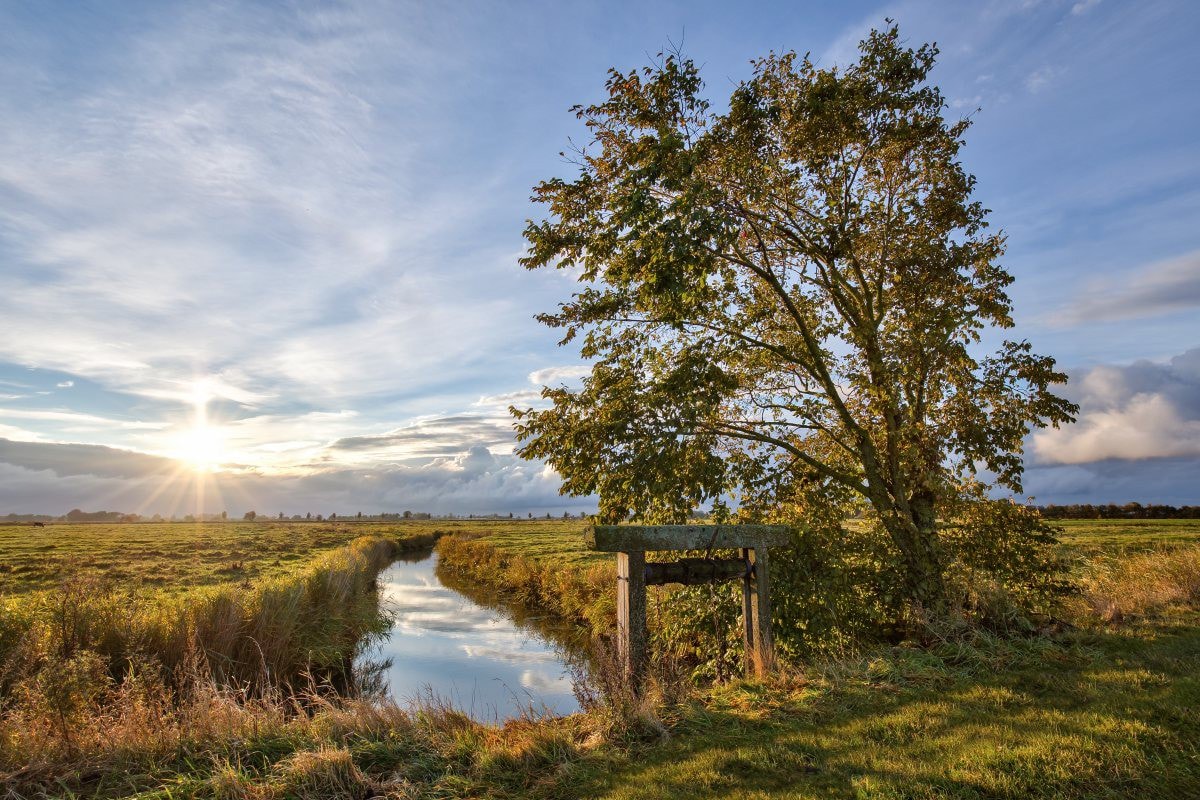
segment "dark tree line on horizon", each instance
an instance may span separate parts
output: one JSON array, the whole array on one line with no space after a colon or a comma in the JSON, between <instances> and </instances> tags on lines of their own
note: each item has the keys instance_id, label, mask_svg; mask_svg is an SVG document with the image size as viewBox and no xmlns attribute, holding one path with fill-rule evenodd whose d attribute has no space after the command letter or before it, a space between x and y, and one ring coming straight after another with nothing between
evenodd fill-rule
<instances>
[{"instance_id":1,"label":"dark tree line on horizon","mask_svg":"<svg viewBox=\"0 0 1200 800\"><path fill-rule=\"evenodd\" d=\"M1200 506L1191 505L1177 506L1162 504L1142 504L1135 501L1121 505L1113 504L1077 504L1036 506L1044 518L1049 519L1200 519Z\"/></svg>"}]
</instances>

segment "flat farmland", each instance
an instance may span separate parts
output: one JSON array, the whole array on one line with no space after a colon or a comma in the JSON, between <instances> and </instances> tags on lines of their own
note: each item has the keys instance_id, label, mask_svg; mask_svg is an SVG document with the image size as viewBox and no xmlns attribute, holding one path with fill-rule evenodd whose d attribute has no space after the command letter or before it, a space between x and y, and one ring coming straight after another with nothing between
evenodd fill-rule
<instances>
[{"instance_id":1,"label":"flat farmland","mask_svg":"<svg viewBox=\"0 0 1200 800\"><path fill-rule=\"evenodd\" d=\"M38 527L27 524L0 525L0 594L18 595L54 588L70 576L98 576L111 583L129 587L142 587L168 593L183 593L198 587L249 583L290 573L310 563L317 556L345 545L357 537L373 535L401 538L432 533L494 534L504 540L542 542L547 548L569 548L578 541L576 553L581 556L581 521L545 520L401 520L393 521L298 522L294 521L54 524Z\"/></svg>"},{"instance_id":2,"label":"flat farmland","mask_svg":"<svg viewBox=\"0 0 1200 800\"><path fill-rule=\"evenodd\" d=\"M453 520L309 522L283 521L176 523L47 524L43 529L26 524L0 525L0 593L15 595L52 588L71 575L96 575L114 583L152 588L168 592L184 592L195 587L246 583L287 573L308 563L316 556L365 535L406 536L434 533L456 533L486 536L496 547L534 559L577 566L607 563L611 558L586 550L582 535L585 523L579 520ZM1200 543L1200 520L1055 520L1065 545L1087 556L1114 555Z\"/></svg>"},{"instance_id":3,"label":"flat farmland","mask_svg":"<svg viewBox=\"0 0 1200 800\"><path fill-rule=\"evenodd\" d=\"M310 561L317 554L345 544L358 535L374 532L357 525L230 522L216 523L49 524L43 529L20 524L0 526L0 592L16 594L52 588L69 575L98 575L124 585L138 584L169 591L185 591L194 587L246 581L282 573Z\"/></svg>"},{"instance_id":4,"label":"flat farmland","mask_svg":"<svg viewBox=\"0 0 1200 800\"><path fill-rule=\"evenodd\" d=\"M1062 529L1060 537L1064 544L1087 555L1116 555L1158 549L1200 544L1200 519L1172 519L1164 520L1142 519L1098 519L1094 520L1053 520L1049 523Z\"/></svg>"}]
</instances>

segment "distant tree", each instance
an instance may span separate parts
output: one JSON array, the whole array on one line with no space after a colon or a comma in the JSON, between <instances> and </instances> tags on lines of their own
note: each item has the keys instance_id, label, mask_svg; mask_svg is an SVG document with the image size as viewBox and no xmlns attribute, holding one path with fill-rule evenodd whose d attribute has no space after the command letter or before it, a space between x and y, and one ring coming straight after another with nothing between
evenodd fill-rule
<instances>
[{"instance_id":1,"label":"distant tree","mask_svg":"<svg viewBox=\"0 0 1200 800\"><path fill-rule=\"evenodd\" d=\"M411 519L414 513L409 510L405 510L402 515L404 519Z\"/></svg>"},{"instance_id":2,"label":"distant tree","mask_svg":"<svg viewBox=\"0 0 1200 800\"><path fill-rule=\"evenodd\" d=\"M735 495L748 516L819 510L830 520L851 502L868 502L899 556L896 566L910 597L927 607L944 608L947 593L936 521L976 489L977 469L985 469L1002 486L1021 492L1022 442L1031 428L1068 422L1077 408L1049 391L1066 377L1026 342L1005 341L993 355L977 355L983 334L1013 326L1002 235L987 230L987 210L972 198L975 182L958 160L969 121L947 122L945 98L928 80L937 47L906 48L895 26L867 35L858 61L843 68L823 67L789 52L756 60L752 77L734 88L726 113L711 111L696 65L672 55L641 71L610 73L605 101L577 109L595 144L576 159L580 172L574 180L551 179L535 187L535 197L549 206L550 220L528 224L526 267L577 270L583 287L542 321L576 340L593 366L581 389L547 388L548 410L514 409L521 457L545 460L562 475L564 493L600 496L600 518L682 522L702 503Z\"/></svg>"},{"instance_id":3,"label":"distant tree","mask_svg":"<svg viewBox=\"0 0 1200 800\"><path fill-rule=\"evenodd\" d=\"M316 516L316 521L323 521L323 519L322 515L318 514Z\"/></svg>"},{"instance_id":4,"label":"distant tree","mask_svg":"<svg viewBox=\"0 0 1200 800\"><path fill-rule=\"evenodd\" d=\"M243 518L247 521L253 521L256 519L257 515L256 511L250 510L245 513Z\"/></svg>"},{"instance_id":5,"label":"distant tree","mask_svg":"<svg viewBox=\"0 0 1200 800\"><path fill-rule=\"evenodd\" d=\"M328 516L330 520L336 520L337 516L337 514L336 513L332 513Z\"/></svg>"},{"instance_id":6,"label":"distant tree","mask_svg":"<svg viewBox=\"0 0 1200 800\"><path fill-rule=\"evenodd\" d=\"M359 511L360 512L357 512L356 518L360 520L363 518L363 512Z\"/></svg>"},{"instance_id":7,"label":"distant tree","mask_svg":"<svg viewBox=\"0 0 1200 800\"><path fill-rule=\"evenodd\" d=\"M285 516L284 512L280 511L278 515L278 519L280 520L284 520Z\"/></svg>"},{"instance_id":8,"label":"distant tree","mask_svg":"<svg viewBox=\"0 0 1200 800\"><path fill-rule=\"evenodd\" d=\"M226 511L223 510L220 515L220 517L222 521L226 521L228 516Z\"/></svg>"},{"instance_id":9,"label":"distant tree","mask_svg":"<svg viewBox=\"0 0 1200 800\"><path fill-rule=\"evenodd\" d=\"M306 521L307 520L311 520L312 516L311 512L307 512L305 516Z\"/></svg>"}]
</instances>

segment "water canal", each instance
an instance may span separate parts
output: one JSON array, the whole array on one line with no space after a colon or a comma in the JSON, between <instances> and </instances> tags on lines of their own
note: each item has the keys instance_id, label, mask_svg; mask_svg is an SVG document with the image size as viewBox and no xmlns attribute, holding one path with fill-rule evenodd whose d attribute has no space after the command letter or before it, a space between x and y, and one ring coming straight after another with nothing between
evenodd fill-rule
<instances>
[{"instance_id":1,"label":"water canal","mask_svg":"<svg viewBox=\"0 0 1200 800\"><path fill-rule=\"evenodd\" d=\"M439 574L437 552L426 552L402 557L378 576L378 587L381 609L392 620L390 629L359 656L360 673L366 673L377 691L387 691L398 703L447 702L478 721L495 722L531 712L535 714L569 714L578 710L569 663L580 663L570 627L505 606L501 599L473 585L463 585L443 570Z\"/></svg>"}]
</instances>

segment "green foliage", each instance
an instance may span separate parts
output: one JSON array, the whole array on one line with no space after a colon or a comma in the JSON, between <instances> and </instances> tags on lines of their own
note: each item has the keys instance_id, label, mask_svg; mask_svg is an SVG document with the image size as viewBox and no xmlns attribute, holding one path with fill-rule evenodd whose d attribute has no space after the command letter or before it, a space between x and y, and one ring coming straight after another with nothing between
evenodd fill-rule
<instances>
[{"instance_id":1,"label":"green foliage","mask_svg":"<svg viewBox=\"0 0 1200 800\"><path fill-rule=\"evenodd\" d=\"M1069 420L1076 408L1049 391L1066 377L1025 342L1005 342L995 354L980 358L973 351L985 330L1013 326L1002 235L988 231L987 214L958 158L969 122L946 120L943 94L927 82L937 54L936 47L905 48L894 26L867 36L856 64L828 70L790 52L756 60L752 77L735 87L725 114L711 112L696 65L672 55L641 71L609 73L607 100L575 110L594 140L579 155L575 180L551 179L535 187L535 197L549 206L550 219L528 225L526 267L580 268L582 288L541 321L564 331L563 344L579 338L581 355L594 362L581 390L547 387L548 410L514 409L523 457L546 459L562 474L566 493L599 495L604 520L680 521L701 503L731 497L758 510L789 503L798 495L839 504L848 493L870 504L897 552L907 594L929 606L945 606L944 562L936 541L936 520L957 497L962 478L982 464L1005 486L1020 490L1022 440L1030 428Z\"/></svg>"},{"instance_id":2,"label":"green foliage","mask_svg":"<svg viewBox=\"0 0 1200 800\"><path fill-rule=\"evenodd\" d=\"M1046 524L1038 512L1007 500L994 500L979 497L955 505L950 523L942 527L939 538L947 558L949 584L952 589L952 606L968 620L999 630L1014 628L1026 630L1060 610L1062 599L1078 591L1069 574L1071 563L1062 551L1056 529Z\"/></svg>"}]
</instances>

